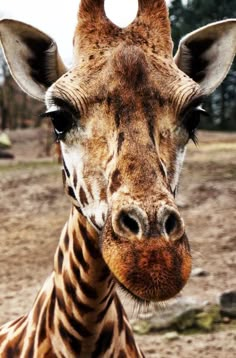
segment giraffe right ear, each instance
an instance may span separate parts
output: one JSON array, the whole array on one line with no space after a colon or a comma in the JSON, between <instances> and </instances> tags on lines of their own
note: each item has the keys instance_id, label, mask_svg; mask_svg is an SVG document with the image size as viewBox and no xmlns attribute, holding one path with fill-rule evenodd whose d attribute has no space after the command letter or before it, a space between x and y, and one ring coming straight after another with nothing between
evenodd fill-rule
<instances>
[{"instance_id":1,"label":"giraffe right ear","mask_svg":"<svg viewBox=\"0 0 236 358\"><path fill-rule=\"evenodd\" d=\"M0 40L11 74L20 87L29 95L41 101L44 101L45 93L48 88L61 76L67 71L58 53L57 45L48 35L29 25L15 20L4 19L0 21Z\"/></svg>"},{"instance_id":2,"label":"giraffe right ear","mask_svg":"<svg viewBox=\"0 0 236 358\"><path fill-rule=\"evenodd\" d=\"M175 61L178 67L196 82L199 83L203 95L210 95L220 84L223 81L229 70L236 53L236 19L229 19L210 24L192 32L184 37L181 41L177 52L175 56Z\"/></svg>"}]
</instances>

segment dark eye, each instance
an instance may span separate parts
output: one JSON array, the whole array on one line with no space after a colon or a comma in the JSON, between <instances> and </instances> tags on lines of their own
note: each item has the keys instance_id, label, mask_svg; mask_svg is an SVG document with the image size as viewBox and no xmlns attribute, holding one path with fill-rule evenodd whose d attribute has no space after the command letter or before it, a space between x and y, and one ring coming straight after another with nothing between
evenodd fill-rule
<instances>
[{"instance_id":1,"label":"dark eye","mask_svg":"<svg viewBox=\"0 0 236 358\"><path fill-rule=\"evenodd\" d=\"M201 120L202 115L203 116L207 116L208 115L206 111L200 106L198 106L187 111L184 116L183 119L183 125L187 131L189 135L189 138L195 143L197 142L196 131L197 128Z\"/></svg>"},{"instance_id":2,"label":"dark eye","mask_svg":"<svg viewBox=\"0 0 236 358\"><path fill-rule=\"evenodd\" d=\"M65 136L65 135L75 124L75 120L73 115L70 111L61 109L49 112L44 113L44 114L40 116L44 118L46 117L50 118L52 122L57 140L63 140Z\"/></svg>"}]
</instances>

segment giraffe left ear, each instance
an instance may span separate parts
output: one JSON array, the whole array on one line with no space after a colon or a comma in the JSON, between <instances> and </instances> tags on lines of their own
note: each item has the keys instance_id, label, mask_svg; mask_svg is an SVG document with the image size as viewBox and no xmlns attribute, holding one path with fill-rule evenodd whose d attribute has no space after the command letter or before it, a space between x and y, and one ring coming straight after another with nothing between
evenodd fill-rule
<instances>
[{"instance_id":1,"label":"giraffe left ear","mask_svg":"<svg viewBox=\"0 0 236 358\"><path fill-rule=\"evenodd\" d=\"M42 101L44 100L46 90L61 76L67 71L58 53L57 46L53 39L44 33L29 25L15 20L4 19L0 21L0 39L10 71L13 77L18 84L26 93L35 98Z\"/></svg>"},{"instance_id":2,"label":"giraffe left ear","mask_svg":"<svg viewBox=\"0 0 236 358\"><path fill-rule=\"evenodd\" d=\"M230 19L210 24L203 27L185 36L180 42L179 47L174 59L178 67L196 82L200 85L203 95L207 95L213 92L220 84L223 81L229 70L236 53L236 19Z\"/></svg>"}]
</instances>

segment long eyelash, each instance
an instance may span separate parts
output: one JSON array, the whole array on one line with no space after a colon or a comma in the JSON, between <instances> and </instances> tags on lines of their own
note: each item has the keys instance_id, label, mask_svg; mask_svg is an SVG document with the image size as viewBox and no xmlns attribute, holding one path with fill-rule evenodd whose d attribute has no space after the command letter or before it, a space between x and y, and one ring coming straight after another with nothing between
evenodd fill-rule
<instances>
[{"instance_id":1,"label":"long eyelash","mask_svg":"<svg viewBox=\"0 0 236 358\"><path fill-rule=\"evenodd\" d=\"M197 147L199 141L199 139L198 141L197 130L199 128L195 128L192 132L190 136L190 138ZM198 107L199 108L201 112L201 116L205 117L209 117L209 113L203 108L202 107L201 103ZM200 121L201 123L201 119L200 117Z\"/></svg>"},{"instance_id":2,"label":"long eyelash","mask_svg":"<svg viewBox=\"0 0 236 358\"><path fill-rule=\"evenodd\" d=\"M67 132L75 125L75 122L74 117L72 113L66 109L57 109L53 111L48 111L44 113L40 116L42 118L49 117L51 120L53 124L54 128L54 132L56 139L56 141L64 140Z\"/></svg>"},{"instance_id":3,"label":"long eyelash","mask_svg":"<svg viewBox=\"0 0 236 358\"><path fill-rule=\"evenodd\" d=\"M189 137L189 139L193 141L193 142L197 147L198 141L197 132L197 128L200 122L201 116L201 115L208 116L208 113L202 108L200 104L197 107L190 109L186 112L185 112L183 120L183 124L188 133Z\"/></svg>"},{"instance_id":4,"label":"long eyelash","mask_svg":"<svg viewBox=\"0 0 236 358\"><path fill-rule=\"evenodd\" d=\"M183 118L187 112L192 108L195 108L200 107L204 104L206 97L207 96L202 96L194 99L183 108L180 114Z\"/></svg>"},{"instance_id":5,"label":"long eyelash","mask_svg":"<svg viewBox=\"0 0 236 358\"><path fill-rule=\"evenodd\" d=\"M54 128L53 130L53 125L51 121L52 129L52 134L51 132L53 142L54 144L59 142L62 139L64 139L60 137L62 136L57 135L56 131L55 130ZM51 113L49 112L44 112L38 116L42 119L48 118L50 121L52 118Z\"/></svg>"},{"instance_id":6,"label":"long eyelash","mask_svg":"<svg viewBox=\"0 0 236 358\"><path fill-rule=\"evenodd\" d=\"M197 130L196 129L190 133L189 138L195 145L196 146L198 146L199 141L197 133Z\"/></svg>"},{"instance_id":7,"label":"long eyelash","mask_svg":"<svg viewBox=\"0 0 236 358\"><path fill-rule=\"evenodd\" d=\"M51 130L52 140L54 144L59 142L58 136L56 134L54 128L53 130L53 126L51 122L50 122L51 124L51 128L50 128ZM49 118L48 119L50 120L51 119L50 117L50 113L48 112L44 112L40 114L39 117L41 119Z\"/></svg>"},{"instance_id":8,"label":"long eyelash","mask_svg":"<svg viewBox=\"0 0 236 358\"><path fill-rule=\"evenodd\" d=\"M40 114L39 117L40 119L49 118L50 118L50 116L48 112L44 112Z\"/></svg>"},{"instance_id":9,"label":"long eyelash","mask_svg":"<svg viewBox=\"0 0 236 358\"><path fill-rule=\"evenodd\" d=\"M52 130L52 135L53 143L59 143L60 139L56 133L55 134L55 130Z\"/></svg>"}]
</instances>

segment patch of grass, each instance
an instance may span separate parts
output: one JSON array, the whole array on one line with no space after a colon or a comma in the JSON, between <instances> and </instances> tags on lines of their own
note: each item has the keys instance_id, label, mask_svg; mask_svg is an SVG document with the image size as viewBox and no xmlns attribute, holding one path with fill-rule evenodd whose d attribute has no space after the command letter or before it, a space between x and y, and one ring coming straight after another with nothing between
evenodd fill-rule
<instances>
[{"instance_id":1,"label":"patch of grass","mask_svg":"<svg viewBox=\"0 0 236 358\"><path fill-rule=\"evenodd\" d=\"M25 171L38 169L49 168L55 169L59 168L59 164L55 162L48 160L34 160L36 161L19 162L15 162L1 163L0 161L0 172L20 171Z\"/></svg>"}]
</instances>

